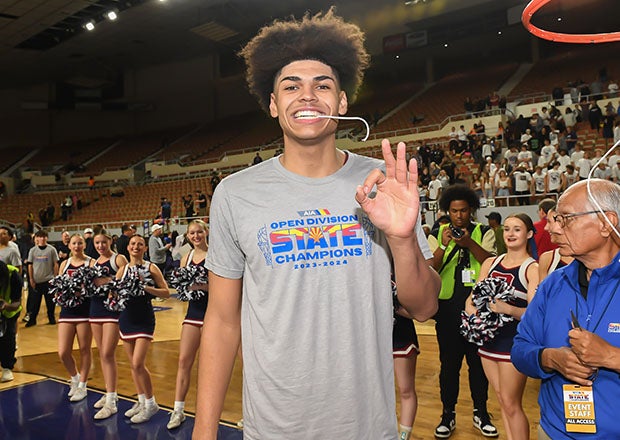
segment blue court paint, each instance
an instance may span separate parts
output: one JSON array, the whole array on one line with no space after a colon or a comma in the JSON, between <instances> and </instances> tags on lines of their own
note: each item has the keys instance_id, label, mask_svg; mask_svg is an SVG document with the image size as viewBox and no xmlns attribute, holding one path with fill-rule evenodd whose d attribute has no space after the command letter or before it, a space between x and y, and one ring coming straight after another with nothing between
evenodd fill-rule
<instances>
[{"instance_id":1,"label":"blue court paint","mask_svg":"<svg viewBox=\"0 0 620 440\"><path fill-rule=\"evenodd\" d=\"M180 428L170 431L166 427L170 413L161 409L149 422L136 425L131 423L124 414L135 402L119 396L118 413L108 419L97 421L92 418L97 410L93 408L94 403L102 396L101 392L89 389L87 398L80 402L72 403L68 400L67 393L69 389L68 384L49 379L0 391L0 439L13 440L88 440L141 439L155 440L164 439L190 439L194 424L194 418L189 415ZM242 431L236 428L220 425L218 440L243 440Z\"/></svg>"}]
</instances>

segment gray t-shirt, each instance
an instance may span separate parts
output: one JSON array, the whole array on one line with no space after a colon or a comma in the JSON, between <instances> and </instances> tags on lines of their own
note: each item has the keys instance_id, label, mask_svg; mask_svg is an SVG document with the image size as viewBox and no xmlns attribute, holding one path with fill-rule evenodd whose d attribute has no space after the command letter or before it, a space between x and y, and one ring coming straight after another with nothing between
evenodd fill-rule
<instances>
[{"instance_id":1,"label":"gray t-shirt","mask_svg":"<svg viewBox=\"0 0 620 440\"><path fill-rule=\"evenodd\" d=\"M148 249L150 261L157 264L161 264L166 262L166 254L167 250L161 238L154 235L151 235L148 242Z\"/></svg>"},{"instance_id":2,"label":"gray t-shirt","mask_svg":"<svg viewBox=\"0 0 620 440\"><path fill-rule=\"evenodd\" d=\"M58 262L59 258L56 250L53 246L47 245L43 250L39 246L35 246L30 249L28 256L28 261L32 264L34 283L43 283L51 280L54 276L54 264Z\"/></svg>"},{"instance_id":3,"label":"gray t-shirt","mask_svg":"<svg viewBox=\"0 0 620 440\"><path fill-rule=\"evenodd\" d=\"M0 261L2 261L6 264L8 264L19 268L22 264L21 258L18 250L16 250L13 246L9 245L5 247L0 249Z\"/></svg>"},{"instance_id":4,"label":"gray t-shirt","mask_svg":"<svg viewBox=\"0 0 620 440\"><path fill-rule=\"evenodd\" d=\"M392 350L392 322L393 308L390 277L390 254L384 234L369 221L355 200L355 190L373 168L383 167L383 162L350 153L346 164L331 176L316 179L299 176L284 169L276 157L224 179L215 191L210 214L210 241L207 268L223 278L243 279L242 316L244 438L248 440L269 439L293 439L361 438L377 440L397 438ZM432 257L419 222L416 229L425 257Z\"/></svg>"}]
</instances>

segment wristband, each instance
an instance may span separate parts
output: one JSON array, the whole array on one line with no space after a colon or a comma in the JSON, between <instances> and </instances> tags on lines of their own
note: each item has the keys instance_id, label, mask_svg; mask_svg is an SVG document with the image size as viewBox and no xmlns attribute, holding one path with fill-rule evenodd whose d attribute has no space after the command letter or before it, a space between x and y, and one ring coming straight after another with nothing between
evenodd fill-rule
<instances>
[{"instance_id":1,"label":"wristband","mask_svg":"<svg viewBox=\"0 0 620 440\"><path fill-rule=\"evenodd\" d=\"M444 251L446 250L447 246L443 245L440 241L439 244L439 248Z\"/></svg>"}]
</instances>

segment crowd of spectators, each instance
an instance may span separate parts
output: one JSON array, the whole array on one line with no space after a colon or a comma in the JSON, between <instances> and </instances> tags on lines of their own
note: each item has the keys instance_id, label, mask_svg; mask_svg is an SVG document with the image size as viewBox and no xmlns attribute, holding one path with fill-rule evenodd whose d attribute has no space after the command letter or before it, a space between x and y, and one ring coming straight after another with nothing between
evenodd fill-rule
<instances>
[{"instance_id":1,"label":"crowd of spectators","mask_svg":"<svg viewBox=\"0 0 620 440\"><path fill-rule=\"evenodd\" d=\"M500 206L514 203L507 200L513 195L519 205L535 203L548 196L556 197L576 181L585 179L595 166L592 176L620 183L620 153L614 153L601 161L604 151L598 147L592 152L584 149L583 142L579 137L577 123L589 124L590 129L605 139L605 145L609 147L620 140L620 101L616 109L610 101L602 111L595 100L567 107L563 113L553 105L545 106L528 118L521 115L505 125L500 121L494 136L487 135L485 124L480 119L467 130L464 125L450 127L447 147L439 143L432 145L423 143L414 147L411 156L418 160L419 174L419 189L423 202L437 201L443 189L454 183L467 183L481 199L492 199ZM477 169L469 175L456 173L456 160L471 157Z\"/></svg>"}]
</instances>

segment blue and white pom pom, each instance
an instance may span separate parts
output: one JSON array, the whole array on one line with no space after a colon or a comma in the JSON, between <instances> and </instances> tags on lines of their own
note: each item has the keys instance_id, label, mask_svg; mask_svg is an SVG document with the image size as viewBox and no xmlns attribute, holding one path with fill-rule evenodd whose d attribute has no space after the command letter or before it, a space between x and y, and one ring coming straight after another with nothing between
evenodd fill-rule
<instances>
[{"instance_id":1,"label":"blue and white pom pom","mask_svg":"<svg viewBox=\"0 0 620 440\"><path fill-rule=\"evenodd\" d=\"M184 301L197 300L202 298L208 294L208 290L198 290L192 289L193 286L198 285L203 285L208 284L208 269L202 265L189 265L185 267L176 269L169 277L169 285L173 288L177 290L179 300Z\"/></svg>"},{"instance_id":2,"label":"blue and white pom pom","mask_svg":"<svg viewBox=\"0 0 620 440\"><path fill-rule=\"evenodd\" d=\"M148 269L142 266L127 267L127 271L122 279L118 280L112 280L108 285L108 291L106 299L104 301L104 305L109 311L119 312L125 310L127 301L132 297L146 296L145 286L150 285L155 285Z\"/></svg>"},{"instance_id":3,"label":"blue and white pom pom","mask_svg":"<svg viewBox=\"0 0 620 440\"><path fill-rule=\"evenodd\" d=\"M84 274L82 270L78 269L71 275L67 274L67 273L56 276L49 281L50 286L49 293L53 298L53 300L58 306L66 308L73 308L82 304L86 296L85 291Z\"/></svg>"},{"instance_id":4,"label":"blue and white pom pom","mask_svg":"<svg viewBox=\"0 0 620 440\"><path fill-rule=\"evenodd\" d=\"M502 301L508 302L514 299L514 288L502 279L490 277L479 282L472 290L472 302L476 309L475 315L469 315L464 311L461 312L461 317L462 323L460 329L461 334L470 342L480 346L495 337L499 330L504 324L513 320L513 316L491 312L489 305L491 302Z\"/></svg>"},{"instance_id":5,"label":"blue and white pom pom","mask_svg":"<svg viewBox=\"0 0 620 440\"><path fill-rule=\"evenodd\" d=\"M91 267L85 267L82 269L84 282L85 294L88 297L96 297L105 296L109 293L110 287L109 282L98 286L94 282L96 278L110 278L109 268L105 266L100 266L96 265Z\"/></svg>"}]
</instances>

